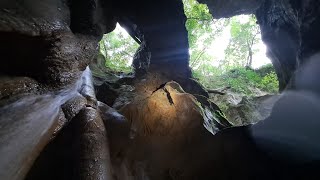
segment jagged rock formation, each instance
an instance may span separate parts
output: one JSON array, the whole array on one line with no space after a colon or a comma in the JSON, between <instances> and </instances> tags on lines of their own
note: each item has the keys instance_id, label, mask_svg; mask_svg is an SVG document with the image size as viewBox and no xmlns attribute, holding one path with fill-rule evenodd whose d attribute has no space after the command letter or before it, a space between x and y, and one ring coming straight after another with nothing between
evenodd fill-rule
<instances>
[{"instance_id":1,"label":"jagged rock formation","mask_svg":"<svg viewBox=\"0 0 320 180\"><path fill-rule=\"evenodd\" d=\"M0 38L3 45L0 49L2 61L0 68L0 178L5 180L10 179L207 179L249 179L300 178L311 174L308 169L300 174L301 166L297 165L288 166L266 156L266 152L258 148L250 133L253 128L249 127L232 128L214 135L218 131L231 126L214 103L208 100L208 93L196 82L191 79L191 72L188 66L188 45L187 32L184 24L186 20L181 0L141 1L119 0L53 0L31 1L5 0L0 2ZM243 13L255 13L261 27L263 39L269 48L269 53L277 72L282 90L287 86L296 69L303 64L307 64L308 57L319 51L319 43L313 39L319 39L319 2L315 0L303 1L276 0L268 1L228 1L223 8L214 9L223 2L218 0L205 1L216 17L225 17ZM96 97L89 71L86 67L96 58L99 41L103 34L112 31L117 22L124 26L141 46L135 57L134 64L136 76L121 78L113 77L112 82L104 82L106 77L94 80L99 87ZM289 87L294 88L296 84L302 89L309 89L309 84L292 83ZM110 100L104 91L115 94Z\"/></svg>"},{"instance_id":2,"label":"jagged rock formation","mask_svg":"<svg viewBox=\"0 0 320 180\"><path fill-rule=\"evenodd\" d=\"M265 119L271 114L272 108L274 104L280 97L279 95L275 94L274 95L266 94L258 95L250 97L239 94L231 91L227 91L222 95L216 94L211 96L212 101L216 103L220 107L222 108L224 113L226 117L232 125L237 126L248 125L257 123Z\"/></svg>"}]
</instances>

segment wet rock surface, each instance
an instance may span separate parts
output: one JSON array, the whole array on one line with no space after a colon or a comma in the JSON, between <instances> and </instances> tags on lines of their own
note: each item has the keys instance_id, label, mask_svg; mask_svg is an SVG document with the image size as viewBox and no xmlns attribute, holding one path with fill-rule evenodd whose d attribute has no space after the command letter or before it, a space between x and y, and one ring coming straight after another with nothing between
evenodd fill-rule
<instances>
[{"instance_id":1,"label":"wet rock surface","mask_svg":"<svg viewBox=\"0 0 320 180\"><path fill-rule=\"evenodd\" d=\"M2 76L0 81L2 82L0 86L1 90L0 91L0 98L2 101L13 97L16 95L18 95L30 93L37 93L39 90L39 83L32 79L27 77L17 77L11 78L13 77L8 77L4 76L3 78Z\"/></svg>"},{"instance_id":2,"label":"wet rock surface","mask_svg":"<svg viewBox=\"0 0 320 180\"><path fill-rule=\"evenodd\" d=\"M105 126L100 116L100 111L98 111L97 102L94 92L90 70L87 68L83 73L81 78L81 83L77 88L74 95L68 99L65 103L61 103L62 107L58 116L58 124L53 134L54 139L47 146L38 158L26 178L29 179L56 179L110 179L112 175L111 170L111 164L107 133ZM57 174L51 169L57 169L61 170L61 174ZM61 162L66 163L66 166L60 166ZM48 174L52 174L52 176L48 176ZM62 129L63 131L59 133ZM70 170L63 169L65 168Z\"/></svg>"},{"instance_id":3,"label":"wet rock surface","mask_svg":"<svg viewBox=\"0 0 320 180\"><path fill-rule=\"evenodd\" d=\"M111 168L111 164L107 136L104 124L101 118L96 110L90 107L86 107L80 111L76 118L79 122L79 134L80 132L79 141L79 168L77 172L79 179L86 179L90 180L103 179L112 179Z\"/></svg>"},{"instance_id":4,"label":"wet rock surface","mask_svg":"<svg viewBox=\"0 0 320 180\"><path fill-rule=\"evenodd\" d=\"M62 105L62 109L65 116L68 121L69 119L69 121L78 114L80 110L84 108L86 104L86 99L82 96L79 94L77 94L77 95L69 100L64 104Z\"/></svg>"}]
</instances>

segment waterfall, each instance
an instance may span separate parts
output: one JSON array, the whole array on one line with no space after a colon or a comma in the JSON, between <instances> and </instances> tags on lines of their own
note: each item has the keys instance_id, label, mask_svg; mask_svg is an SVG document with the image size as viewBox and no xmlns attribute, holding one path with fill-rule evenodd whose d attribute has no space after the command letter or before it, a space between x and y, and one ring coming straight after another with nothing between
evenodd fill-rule
<instances>
[{"instance_id":1,"label":"waterfall","mask_svg":"<svg viewBox=\"0 0 320 180\"><path fill-rule=\"evenodd\" d=\"M12 103L0 108L0 154L2 155L0 161L0 176L4 179L17 179L21 178L21 173L24 174L32 164L35 158L51 137L54 128L57 122L60 106L78 93L79 89L83 87L91 77L90 69L88 67L83 73L82 77L70 88L70 87L57 92L52 92L42 95L30 95L22 98Z\"/></svg>"}]
</instances>

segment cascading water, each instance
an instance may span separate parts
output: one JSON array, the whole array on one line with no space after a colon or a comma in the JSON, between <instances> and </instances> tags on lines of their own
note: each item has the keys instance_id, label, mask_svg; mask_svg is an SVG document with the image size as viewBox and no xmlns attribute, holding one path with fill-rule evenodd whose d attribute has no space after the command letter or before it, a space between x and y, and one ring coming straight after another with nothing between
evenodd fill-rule
<instances>
[{"instance_id":1,"label":"cascading water","mask_svg":"<svg viewBox=\"0 0 320 180\"><path fill-rule=\"evenodd\" d=\"M0 109L0 154L6 155L1 157L0 166L0 176L4 179L19 179L23 173L25 173L31 165L37 155L49 140L58 122L58 118L60 106L73 97L78 93L80 87L85 86L82 84L87 84L86 80L91 79L90 69L88 68L84 71L82 76L76 84L70 88L65 89L58 92L53 92L43 95L27 96L11 104L5 106Z\"/></svg>"},{"instance_id":2,"label":"cascading water","mask_svg":"<svg viewBox=\"0 0 320 180\"><path fill-rule=\"evenodd\" d=\"M84 72L83 72L81 80L82 83L81 84L79 92L84 96L88 96L95 99L96 98L95 95L94 87L93 83L91 70L90 70L88 66Z\"/></svg>"}]
</instances>

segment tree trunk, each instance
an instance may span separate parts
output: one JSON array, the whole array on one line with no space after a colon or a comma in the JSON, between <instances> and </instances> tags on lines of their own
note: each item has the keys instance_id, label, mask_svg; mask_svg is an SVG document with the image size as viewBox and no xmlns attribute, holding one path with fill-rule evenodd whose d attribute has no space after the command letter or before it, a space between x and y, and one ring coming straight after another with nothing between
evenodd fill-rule
<instances>
[{"instance_id":1,"label":"tree trunk","mask_svg":"<svg viewBox=\"0 0 320 180\"><path fill-rule=\"evenodd\" d=\"M251 48L248 48L249 54L248 52L248 57L246 67L250 67L251 69L252 65L252 59L253 53Z\"/></svg>"}]
</instances>

